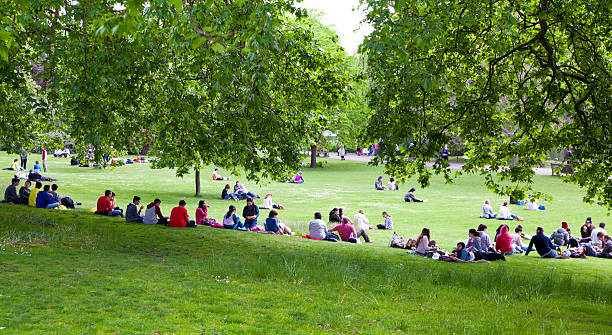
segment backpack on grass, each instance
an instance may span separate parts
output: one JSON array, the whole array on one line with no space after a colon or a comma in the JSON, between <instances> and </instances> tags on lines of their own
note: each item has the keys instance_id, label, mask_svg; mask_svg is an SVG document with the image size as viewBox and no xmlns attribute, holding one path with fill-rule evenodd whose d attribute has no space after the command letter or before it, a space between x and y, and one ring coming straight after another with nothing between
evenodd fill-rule
<instances>
[{"instance_id":1,"label":"backpack on grass","mask_svg":"<svg viewBox=\"0 0 612 335\"><path fill-rule=\"evenodd\" d=\"M399 248L403 249L405 246L405 244L404 239L394 232L390 241L389 246L393 248Z\"/></svg>"}]
</instances>

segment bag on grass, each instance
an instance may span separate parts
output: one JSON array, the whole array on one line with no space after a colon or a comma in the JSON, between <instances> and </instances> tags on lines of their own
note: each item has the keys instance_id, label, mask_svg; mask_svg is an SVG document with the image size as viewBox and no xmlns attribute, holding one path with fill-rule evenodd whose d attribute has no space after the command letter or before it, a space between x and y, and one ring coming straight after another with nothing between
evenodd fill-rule
<instances>
[{"instance_id":1,"label":"bag on grass","mask_svg":"<svg viewBox=\"0 0 612 335\"><path fill-rule=\"evenodd\" d=\"M394 232L390 241L389 246L393 248L402 248L402 250L405 246L404 239Z\"/></svg>"}]
</instances>

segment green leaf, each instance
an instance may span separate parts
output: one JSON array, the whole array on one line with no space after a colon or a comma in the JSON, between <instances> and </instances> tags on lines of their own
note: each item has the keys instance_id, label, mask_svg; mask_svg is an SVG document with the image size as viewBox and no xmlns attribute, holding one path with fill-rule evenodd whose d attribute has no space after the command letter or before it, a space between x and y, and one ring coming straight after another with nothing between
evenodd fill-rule
<instances>
[{"instance_id":1,"label":"green leaf","mask_svg":"<svg viewBox=\"0 0 612 335\"><path fill-rule=\"evenodd\" d=\"M174 7L179 11L182 10L183 6L183 4L182 0L169 0L170 4Z\"/></svg>"},{"instance_id":2,"label":"green leaf","mask_svg":"<svg viewBox=\"0 0 612 335\"><path fill-rule=\"evenodd\" d=\"M8 50L5 45L0 45L0 59L6 61L4 62L8 62Z\"/></svg>"},{"instance_id":3,"label":"green leaf","mask_svg":"<svg viewBox=\"0 0 612 335\"><path fill-rule=\"evenodd\" d=\"M225 47L222 45L218 43L214 43L211 48L216 52L219 53L223 53L225 51Z\"/></svg>"}]
</instances>

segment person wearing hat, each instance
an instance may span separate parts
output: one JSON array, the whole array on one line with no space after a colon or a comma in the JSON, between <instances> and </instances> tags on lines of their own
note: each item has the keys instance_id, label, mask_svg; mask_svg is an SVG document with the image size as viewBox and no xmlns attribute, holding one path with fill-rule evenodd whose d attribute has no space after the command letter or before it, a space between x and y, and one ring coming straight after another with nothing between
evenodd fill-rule
<instances>
[{"instance_id":1,"label":"person wearing hat","mask_svg":"<svg viewBox=\"0 0 612 335\"><path fill-rule=\"evenodd\" d=\"M592 231L595 227L592 223L591 217L587 217L585 221L585 223L581 228L580 233L581 231L581 238L580 243L589 243L591 240L591 235Z\"/></svg>"}]
</instances>

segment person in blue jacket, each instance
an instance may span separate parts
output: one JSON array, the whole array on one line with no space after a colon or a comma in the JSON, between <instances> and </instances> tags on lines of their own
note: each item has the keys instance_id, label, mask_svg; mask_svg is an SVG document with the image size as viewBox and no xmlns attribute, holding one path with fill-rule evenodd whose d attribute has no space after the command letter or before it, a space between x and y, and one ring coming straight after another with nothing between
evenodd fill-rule
<instances>
[{"instance_id":1,"label":"person in blue jacket","mask_svg":"<svg viewBox=\"0 0 612 335\"><path fill-rule=\"evenodd\" d=\"M51 209L59 207L60 204L54 200L53 199L49 193L50 191L50 185L46 185L43 187L43 191L39 192L38 193L36 199L36 207L39 208L47 209Z\"/></svg>"}]
</instances>

